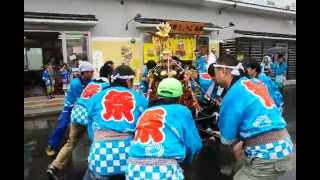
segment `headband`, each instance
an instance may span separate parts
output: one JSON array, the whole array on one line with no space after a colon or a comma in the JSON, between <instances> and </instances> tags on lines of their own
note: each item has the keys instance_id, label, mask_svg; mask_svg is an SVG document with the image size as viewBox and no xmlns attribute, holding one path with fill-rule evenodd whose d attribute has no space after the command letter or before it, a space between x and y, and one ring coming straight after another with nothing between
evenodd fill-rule
<instances>
[{"instance_id":1,"label":"headband","mask_svg":"<svg viewBox=\"0 0 320 180\"><path fill-rule=\"evenodd\" d=\"M125 75L121 76L118 72L116 75L112 75L111 78L111 80L112 82L117 79L122 79L127 80L128 79L132 79L136 76L132 75Z\"/></svg>"},{"instance_id":2,"label":"headband","mask_svg":"<svg viewBox=\"0 0 320 180\"><path fill-rule=\"evenodd\" d=\"M236 75L234 76L239 76L240 74L239 68L240 69L244 70L244 68L242 64L243 63L238 63L238 65L236 66L230 66L218 64L214 64L213 66L219 68L219 67L221 68L225 68L232 69L231 74Z\"/></svg>"}]
</instances>

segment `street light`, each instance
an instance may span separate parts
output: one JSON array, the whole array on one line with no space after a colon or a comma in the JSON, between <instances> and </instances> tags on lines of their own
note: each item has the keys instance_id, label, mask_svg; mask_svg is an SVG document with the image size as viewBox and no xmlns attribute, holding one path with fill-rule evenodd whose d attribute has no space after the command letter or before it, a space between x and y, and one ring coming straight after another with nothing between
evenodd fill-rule
<instances>
[{"instance_id":1,"label":"street light","mask_svg":"<svg viewBox=\"0 0 320 180\"><path fill-rule=\"evenodd\" d=\"M136 15L133 19L131 19L127 22L125 28L127 32L128 30L128 25L130 22L139 18L141 18L141 14L139 13L137 14Z\"/></svg>"}]
</instances>

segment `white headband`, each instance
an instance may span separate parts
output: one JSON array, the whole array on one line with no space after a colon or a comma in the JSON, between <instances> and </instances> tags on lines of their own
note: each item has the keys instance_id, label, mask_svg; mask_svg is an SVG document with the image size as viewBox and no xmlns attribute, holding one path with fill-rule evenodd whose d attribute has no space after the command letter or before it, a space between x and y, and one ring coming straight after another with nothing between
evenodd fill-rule
<instances>
[{"instance_id":1,"label":"white headband","mask_svg":"<svg viewBox=\"0 0 320 180\"><path fill-rule=\"evenodd\" d=\"M238 63L238 65L236 66L231 66L216 64L214 64L214 68L215 67L225 68L232 69L231 74L236 75L234 76L239 76L240 74L239 69L245 70L244 69L244 68L242 64L243 63Z\"/></svg>"},{"instance_id":2,"label":"white headband","mask_svg":"<svg viewBox=\"0 0 320 180\"><path fill-rule=\"evenodd\" d=\"M127 80L128 79L132 79L136 76L132 75L128 75L120 76L119 72L118 74L114 75L111 76L111 80L112 82L117 79L122 79Z\"/></svg>"},{"instance_id":3,"label":"white headband","mask_svg":"<svg viewBox=\"0 0 320 180\"><path fill-rule=\"evenodd\" d=\"M110 82L109 81L107 78L103 77L99 77L95 79L97 80L101 80L106 82Z\"/></svg>"}]
</instances>

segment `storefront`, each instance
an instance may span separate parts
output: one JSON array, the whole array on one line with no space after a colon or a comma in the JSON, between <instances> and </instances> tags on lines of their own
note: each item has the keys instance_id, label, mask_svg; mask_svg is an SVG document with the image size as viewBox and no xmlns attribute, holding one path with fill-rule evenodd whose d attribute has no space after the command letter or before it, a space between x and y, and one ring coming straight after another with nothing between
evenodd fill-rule
<instances>
[{"instance_id":1,"label":"storefront","mask_svg":"<svg viewBox=\"0 0 320 180\"><path fill-rule=\"evenodd\" d=\"M210 23L183 21L165 19L135 18L131 27L138 31L138 37L92 37L92 51L93 63L97 69L106 61L109 60L114 61L116 66L126 61L135 70L136 74L135 83L139 83L143 70L143 65L150 60L158 61L160 50L156 48L152 38L157 30L156 28L162 23L168 22L172 28L169 39L169 50L182 61L189 63L196 58L194 52L197 48L201 54L208 54L210 48L215 47L219 53L219 45L218 41L215 41L215 36L221 28Z\"/></svg>"},{"instance_id":2,"label":"storefront","mask_svg":"<svg viewBox=\"0 0 320 180\"><path fill-rule=\"evenodd\" d=\"M155 0L123 1L116 0L100 1L93 1L73 0L72 2L60 0L43 0L39 1L25 0L25 31L44 32L54 32L58 33L54 39L58 39L55 43L56 49L60 49L59 58L60 62L69 62L70 57L73 52L81 52L79 47L83 45L82 52L84 57L93 63L97 71L105 61L110 60L114 61L116 65L120 64L126 59L130 61L130 66L136 70L138 78L142 70L142 64L149 60L157 58L152 46L152 33L157 32L156 28L161 22L174 21L181 24L189 24L187 30L193 22L198 25L203 24L203 33L195 37L181 32L176 32L171 41L171 51L185 61L195 58L190 53L194 49L198 49L203 54L213 47L215 47L219 53L219 43L231 39L235 39L233 30L237 29L255 32L262 32L267 28L269 33L275 33L292 35L296 35L295 18L295 11L266 7L256 6L252 4L249 6L236 2L237 6L233 7L234 2L226 1L208 1L203 2L174 0L170 1ZM295 55L295 51L289 51L289 60L290 72L294 64L292 60ZM294 50L294 46L289 43L288 48ZM230 22L234 23L234 27L227 27ZM81 36L81 40L75 40L76 36ZM139 13L139 18L132 19ZM69 48L69 46L76 46L76 48ZM27 78L32 81L35 78ZM269 42L264 42L265 46ZM255 51L250 53L254 55ZM73 34L77 32L81 34ZM179 29L180 26L175 26Z\"/></svg>"},{"instance_id":3,"label":"storefront","mask_svg":"<svg viewBox=\"0 0 320 180\"><path fill-rule=\"evenodd\" d=\"M56 81L55 88L55 94L63 94L59 72L60 69L65 62L70 67L74 66L76 60L91 61L90 48L90 27L98 23L97 19L93 16L87 15L53 14L54 13L35 13L25 12L24 25L25 23L24 34L24 96L27 97L32 96L45 95L44 84L41 79L41 75L44 67L49 63L53 65L55 72Z\"/></svg>"},{"instance_id":4,"label":"storefront","mask_svg":"<svg viewBox=\"0 0 320 180\"><path fill-rule=\"evenodd\" d=\"M282 47L287 49L287 53L284 54L285 58L288 62L288 66L287 79L291 80L292 79L296 79L296 36L294 35L277 34L273 33L259 32L236 30L234 32L234 38L223 41L220 45L220 53L225 53L226 49L230 50L231 54L236 55L239 61L243 60L246 58L253 58L259 62L261 62L262 58L266 53L268 49L275 47Z\"/></svg>"},{"instance_id":5,"label":"storefront","mask_svg":"<svg viewBox=\"0 0 320 180\"><path fill-rule=\"evenodd\" d=\"M145 63L150 60L155 60L156 62L159 58L159 50L155 46L152 40L156 28L160 23L164 23L169 22L171 29L170 36L168 40L169 44L169 50L171 50L172 54L177 57L181 60L186 62L195 60L196 59L194 51L197 50L203 55L209 53L209 49L213 47L217 48L217 52L219 52L219 47L218 42L214 40L216 35L222 28L211 23L184 21L164 19L139 18L135 20L136 29L139 29L142 35L143 45L143 62Z\"/></svg>"}]
</instances>

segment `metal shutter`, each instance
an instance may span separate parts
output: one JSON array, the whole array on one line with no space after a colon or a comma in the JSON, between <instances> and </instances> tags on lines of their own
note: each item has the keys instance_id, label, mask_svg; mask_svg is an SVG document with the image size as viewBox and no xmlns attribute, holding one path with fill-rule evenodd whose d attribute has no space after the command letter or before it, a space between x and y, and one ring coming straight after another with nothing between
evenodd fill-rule
<instances>
[{"instance_id":1,"label":"metal shutter","mask_svg":"<svg viewBox=\"0 0 320 180\"><path fill-rule=\"evenodd\" d=\"M267 50L275 46L275 45L274 41L269 40L265 40L264 42L263 40L263 54L266 53Z\"/></svg>"},{"instance_id":2,"label":"metal shutter","mask_svg":"<svg viewBox=\"0 0 320 180\"><path fill-rule=\"evenodd\" d=\"M225 54L226 50L226 49L230 49L232 55L235 55L236 53L236 40L234 39L228 39L230 40L225 40L225 42L220 43L220 53L218 54L222 55L220 54Z\"/></svg>"},{"instance_id":3,"label":"metal shutter","mask_svg":"<svg viewBox=\"0 0 320 180\"><path fill-rule=\"evenodd\" d=\"M250 56L250 41L247 39L239 38L238 40L237 38L236 45L237 53L241 53L245 56L243 57L246 58Z\"/></svg>"},{"instance_id":4,"label":"metal shutter","mask_svg":"<svg viewBox=\"0 0 320 180\"><path fill-rule=\"evenodd\" d=\"M258 62L261 62L263 54L263 42L259 40L252 39L250 45L251 49L250 47L250 57L255 59L257 63Z\"/></svg>"},{"instance_id":5,"label":"metal shutter","mask_svg":"<svg viewBox=\"0 0 320 180\"><path fill-rule=\"evenodd\" d=\"M289 42L289 47L288 45L289 50L288 55L288 70L287 79L296 79L296 42Z\"/></svg>"}]
</instances>

